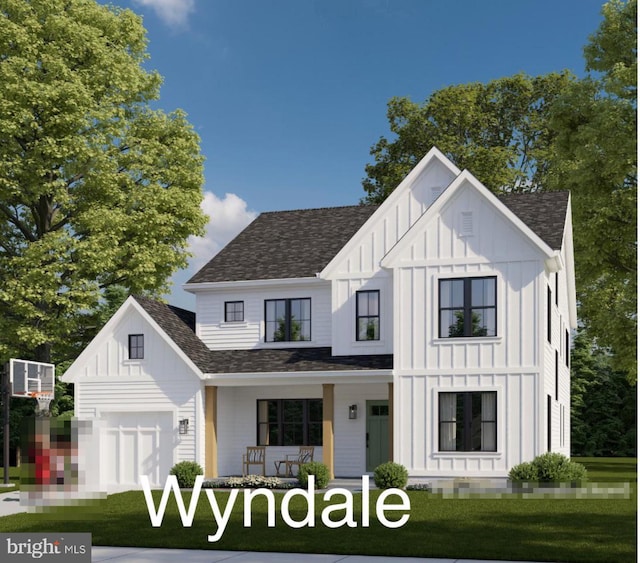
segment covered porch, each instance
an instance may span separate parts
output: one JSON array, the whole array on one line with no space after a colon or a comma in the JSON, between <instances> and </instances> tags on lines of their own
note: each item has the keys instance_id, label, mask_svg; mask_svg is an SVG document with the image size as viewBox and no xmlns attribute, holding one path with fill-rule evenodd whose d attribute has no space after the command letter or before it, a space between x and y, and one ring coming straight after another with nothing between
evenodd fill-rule
<instances>
[{"instance_id":1,"label":"covered porch","mask_svg":"<svg viewBox=\"0 0 640 563\"><path fill-rule=\"evenodd\" d=\"M324 463L329 469L331 478L339 477L356 478L370 471L380 463L393 459L393 379L391 370L354 370L331 372L314 372L213 374L207 377L204 387L204 426L203 433L205 478L242 474L242 457L248 446L265 446L265 472L267 476L276 475L279 462L299 452L300 446L314 446L314 460Z\"/></svg>"}]
</instances>

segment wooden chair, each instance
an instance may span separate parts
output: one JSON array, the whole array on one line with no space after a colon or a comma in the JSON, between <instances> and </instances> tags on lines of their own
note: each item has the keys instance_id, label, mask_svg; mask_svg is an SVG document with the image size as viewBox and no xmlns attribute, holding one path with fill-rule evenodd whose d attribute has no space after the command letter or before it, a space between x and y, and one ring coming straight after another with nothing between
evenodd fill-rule
<instances>
[{"instance_id":1,"label":"wooden chair","mask_svg":"<svg viewBox=\"0 0 640 563\"><path fill-rule=\"evenodd\" d=\"M300 446L298 454L291 454L287 455L285 460L286 470L287 475L291 477L293 476L293 466L297 466L299 471L301 465L309 462L313 461L314 451L314 446Z\"/></svg>"},{"instance_id":2,"label":"wooden chair","mask_svg":"<svg viewBox=\"0 0 640 563\"><path fill-rule=\"evenodd\" d=\"M265 464L266 450L265 446L259 446L253 447L251 446L246 448L246 452L243 456L243 476L249 475L249 466L254 465L261 466L262 470L260 474L265 476Z\"/></svg>"}]
</instances>

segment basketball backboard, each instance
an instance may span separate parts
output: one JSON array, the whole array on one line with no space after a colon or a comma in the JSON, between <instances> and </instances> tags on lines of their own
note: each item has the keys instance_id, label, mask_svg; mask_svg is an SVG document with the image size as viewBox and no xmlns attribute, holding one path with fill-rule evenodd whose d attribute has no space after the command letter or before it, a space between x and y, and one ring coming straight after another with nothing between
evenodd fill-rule
<instances>
[{"instance_id":1,"label":"basketball backboard","mask_svg":"<svg viewBox=\"0 0 640 563\"><path fill-rule=\"evenodd\" d=\"M51 364L19 359L10 359L9 373L11 389L11 395L15 397L36 397L41 393L47 393L54 394L55 380L55 366Z\"/></svg>"}]
</instances>

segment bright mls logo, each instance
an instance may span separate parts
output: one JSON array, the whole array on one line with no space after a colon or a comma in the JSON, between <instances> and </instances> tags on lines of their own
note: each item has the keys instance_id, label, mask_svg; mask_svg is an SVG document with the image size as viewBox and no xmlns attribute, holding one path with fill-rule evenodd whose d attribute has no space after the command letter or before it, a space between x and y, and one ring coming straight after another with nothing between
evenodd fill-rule
<instances>
[{"instance_id":1,"label":"bright mls logo","mask_svg":"<svg viewBox=\"0 0 640 563\"><path fill-rule=\"evenodd\" d=\"M0 534L0 561L9 563L30 561L37 560L42 562L75 563L91 563L91 533L67 533L63 534L47 533L21 533L7 534Z\"/></svg>"}]
</instances>

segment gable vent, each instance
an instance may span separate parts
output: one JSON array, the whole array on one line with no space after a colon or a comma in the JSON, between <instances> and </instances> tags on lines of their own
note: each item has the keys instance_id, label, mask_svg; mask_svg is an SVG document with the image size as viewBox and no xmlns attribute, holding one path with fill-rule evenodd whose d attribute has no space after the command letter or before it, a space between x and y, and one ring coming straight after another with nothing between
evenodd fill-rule
<instances>
[{"instance_id":1,"label":"gable vent","mask_svg":"<svg viewBox=\"0 0 640 563\"><path fill-rule=\"evenodd\" d=\"M435 186L431 188L430 200L429 204L432 204L439 196L444 190L444 186Z\"/></svg>"},{"instance_id":2,"label":"gable vent","mask_svg":"<svg viewBox=\"0 0 640 563\"><path fill-rule=\"evenodd\" d=\"M473 211L462 211L460 218L460 236L473 236L474 234Z\"/></svg>"}]
</instances>

